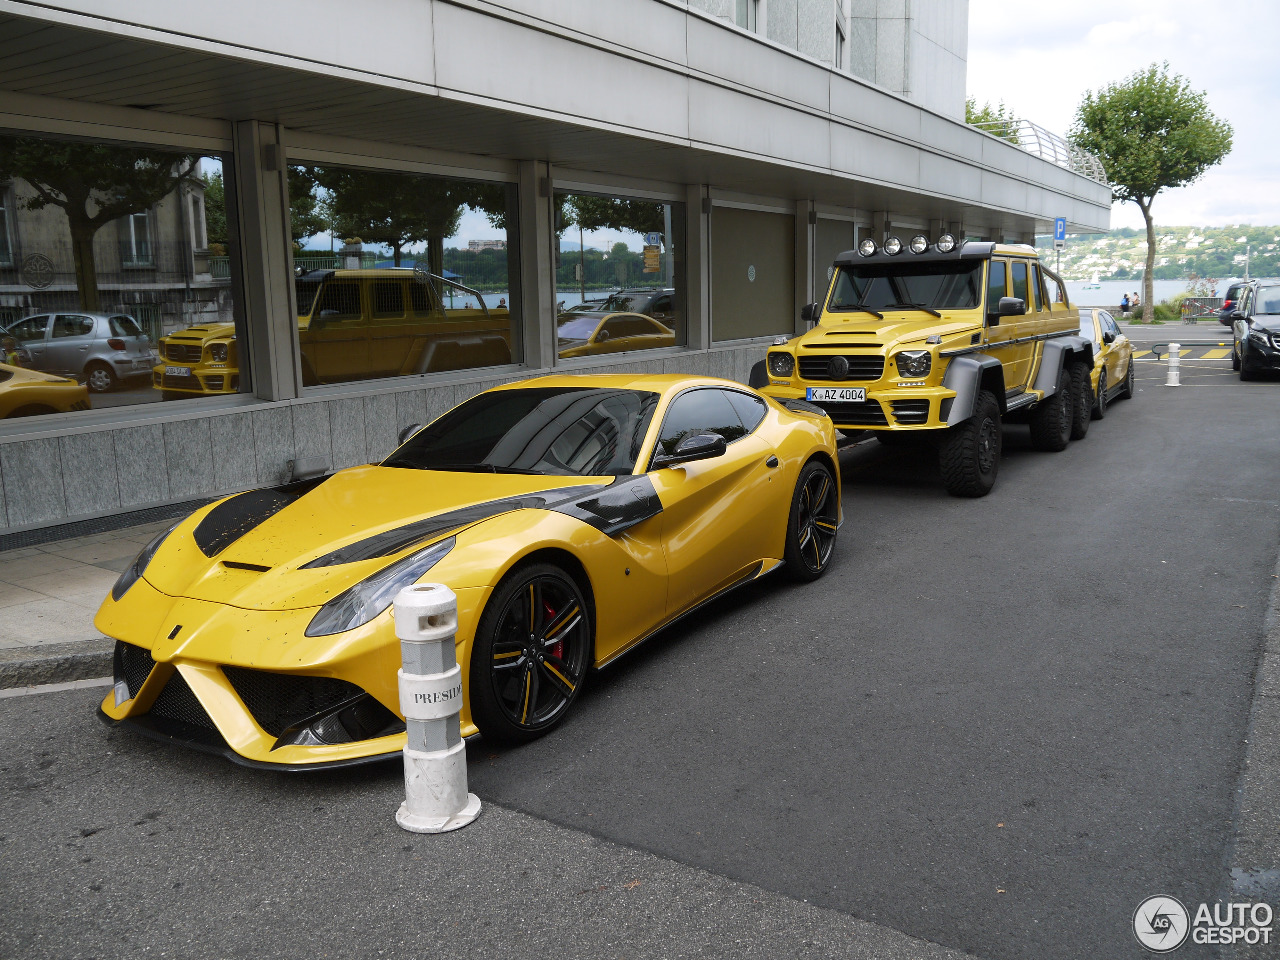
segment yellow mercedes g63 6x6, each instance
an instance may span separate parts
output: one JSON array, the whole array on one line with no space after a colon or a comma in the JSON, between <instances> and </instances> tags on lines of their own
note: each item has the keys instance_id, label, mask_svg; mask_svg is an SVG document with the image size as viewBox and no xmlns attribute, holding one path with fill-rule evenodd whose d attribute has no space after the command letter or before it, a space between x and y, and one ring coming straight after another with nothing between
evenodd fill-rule
<instances>
[{"instance_id":1,"label":"yellow mercedes g63 6x6","mask_svg":"<svg viewBox=\"0 0 1280 960\"><path fill-rule=\"evenodd\" d=\"M1032 246L974 242L960 243L945 234L932 244L919 235L907 245L892 237L881 248L869 239L837 258L826 302L806 305L801 317L814 325L802 336L778 339L752 371L751 385L778 399L803 399L823 409L842 432L871 430L886 443L905 437L935 440L944 484L953 495L976 497L990 492L996 480L1002 443L1002 421L1029 422L1034 447L1055 452L1087 432L1093 400L1089 376L1093 364L1092 343L1080 337L1078 311L1070 306L1063 281L1042 267Z\"/></svg>"}]
</instances>

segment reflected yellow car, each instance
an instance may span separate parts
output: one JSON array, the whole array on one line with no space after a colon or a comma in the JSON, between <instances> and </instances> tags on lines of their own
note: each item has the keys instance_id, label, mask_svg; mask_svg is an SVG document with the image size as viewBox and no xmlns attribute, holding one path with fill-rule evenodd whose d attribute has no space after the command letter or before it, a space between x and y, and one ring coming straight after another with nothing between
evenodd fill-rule
<instances>
[{"instance_id":1,"label":"reflected yellow car","mask_svg":"<svg viewBox=\"0 0 1280 960\"><path fill-rule=\"evenodd\" d=\"M1098 420L1104 418L1110 401L1117 398L1131 399L1135 392L1135 371L1132 359L1133 346L1109 312L1100 308L1080 307L1080 335L1094 343L1094 361L1091 377L1092 400L1091 419Z\"/></svg>"},{"instance_id":2,"label":"reflected yellow car","mask_svg":"<svg viewBox=\"0 0 1280 960\"><path fill-rule=\"evenodd\" d=\"M350 468L323 479L235 495L201 509L156 538L123 573L95 617L96 628L116 639L114 688L99 707L102 717L154 736L223 754L236 762L297 770L356 763L399 753L405 741L395 676L401 659L390 608L397 592L415 581L444 583L458 598L456 653L463 679L462 734L520 743L547 732L564 719L594 667L609 663L696 607L781 566L796 580L815 580L831 562L841 515L835 429L823 412L804 401L778 402L730 381L697 376L554 376L496 388L472 398L413 434L383 463Z\"/></svg>"},{"instance_id":3,"label":"reflected yellow car","mask_svg":"<svg viewBox=\"0 0 1280 960\"><path fill-rule=\"evenodd\" d=\"M618 313L587 311L561 313L557 321L558 355L561 359L619 352L675 346L675 335L673 330L657 320L640 313L622 312Z\"/></svg>"},{"instance_id":4,"label":"reflected yellow car","mask_svg":"<svg viewBox=\"0 0 1280 960\"><path fill-rule=\"evenodd\" d=\"M316 270L297 278L298 332L304 386L507 364L512 360L510 345L510 313L506 307L487 309L478 293L449 280L434 276L422 283L411 269ZM153 370L153 386L163 391L165 399L239 393L240 377L235 329L231 322L197 325L162 337L159 346L160 363ZM446 307L441 294L453 288L463 307Z\"/></svg>"},{"instance_id":5,"label":"reflected yellow car","mask_svg":"<svg viewBox=\"0 0 1280 960\"><path fill-rule=\"evenodd\" d=\"M87 385L73 380L0 362L0 418L12 418L91 409Z\"/></svg>"}]
</instances>

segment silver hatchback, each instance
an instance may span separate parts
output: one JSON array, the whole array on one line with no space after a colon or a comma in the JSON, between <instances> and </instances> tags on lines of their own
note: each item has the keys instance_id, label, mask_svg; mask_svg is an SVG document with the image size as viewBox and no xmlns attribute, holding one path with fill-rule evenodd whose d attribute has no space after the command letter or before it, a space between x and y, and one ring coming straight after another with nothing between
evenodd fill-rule
<instances>
[{"instance_id":1,"label":"silver hatchback","mask_svg":"<svg viewBox=\"0 0 1280 960\"><path fill-rule=\"evenodd\" d=\"M20 362L31 369L83 378L91 391L100 393L115 389L122 381L134 378L150 377L157 358L150 341L132 317L122 314L80 313L52 313L25 317L11 324L6 332L17 341Z\"/></svg>"}]
</instances>

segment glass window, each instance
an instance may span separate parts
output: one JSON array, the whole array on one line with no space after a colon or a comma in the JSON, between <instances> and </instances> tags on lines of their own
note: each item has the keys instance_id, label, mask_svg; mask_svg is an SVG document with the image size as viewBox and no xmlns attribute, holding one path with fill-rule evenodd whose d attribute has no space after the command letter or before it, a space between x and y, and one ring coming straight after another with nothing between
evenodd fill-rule
<instances>
[{"instance_id":1,"label":"glass window","mask_svg":"<svg viewBox=\"0 0 1280 960\"><path fill-rule=\"evenodd\" d=\"M1095 329L1094 316L1092 310L1082 310L1080 314L1079 329L1080 336L1094 342L1098 342L1098 337Z\"/></svg>"},{"instance_id":2,"label":"glass window","mask_svg":"<svg viewBox=\"0 0 1280 960\"><path fill-rule=\"evenodd\" d=\"M1012 289L1012 296L1022 300L1029 310L1033 309L1028 288L1028 264L1024 261L1011 261Z\"/></svg>"},{"instance_id":3,"label":"glass window","mask_svg":"<svg viewBox=\"0 0 1280 960\"><path fill-rule=\"evenodd\" d=\"M510 364L521 359L518 270L515 245L517 206L515 185L339 166L294 163L289 168L291 226L294 239L299 342L305 386Z\"/></svg>"},{"instance_id":4,"label":"glass window","mask_svg":"<svg viewBox=\"0 0 1280 960\"><path fill-rule=\"evenodd\" d=\"M447 471L599 476L632 474L659 395L643 391L610 389L533 387L502 390L481 394L461 404L410 438L385 462L386 466Z\"/></svg>"},{"instance_id":5,"label":"glass window","mask_svg":"<svg viewBox=\"0 0 1280 960\"><path fill-rule=\"evenodd\" d=\"M1053 304L1069 305L1065 290L1065 286L1059 278L1049 271L1042 269L1042 273L1046 289L1046 301L1052 308Z\"/></svg>"},{"instance_id":6,"label":"glass window","mask_svg":"<svg viewBox=\"0 0 1280 960\"><path fill-rule=\"evenodd\" d=\"M1008 294L1006 261L993 259L990 263L988 276L987 309L988 314L997 314L999 310L1000 300Z\"/></svg>"},{"instance_id":7,"label":"glass window","mask_svg":"<svg viewBox=\"0 0 1280 960\"><path fill-rule=\"evenodd\" d=\"M49 316L35 316L21 319L9 327L9 333L22 343L40 341L45 339L49 320Z\"/></svg>"},{"instance_id":8,"label":"glass window","mask_svg":"<svg viewBox=\"0 0 1280 960\"><path fill-rule=\"evenodd\" d=\"M763 400L737 391L725 391L725 395L739 417L745 430L749 433L753 431L764 417L767 410L767 405Z\"/></svg>"},{"instance_id":9,"label":"glass window","mask_svg":"<svg viewBox=\"0 0 1280 960\"><path fill-rule=\"evenodd\" d=\"M1040 269L1038 264L1032 264L1031 300L1028 303L1029 310L1038 312L1044 303L1044 298L1041 292L1041 276Z\"/></svg>"},{"instance_id":10,"label":"glass window","mask_svg":"<svg viewBox=\"0 0 1280 960\"><path fill-rule=\"evenodd\" d=\"M558 356L563 359L671 346L684 343L683 204L586 194L556 193L556 223L557 239L555 273L557 309ZM629 321L615 321L611 315L628 313L642 316ZM656 324L641 318L655 318Z\"/></svg>"},{"instance_id":11,"label":"glass window","mask_svg":"<svg viewBox=\"0 0 1280 960\"><path fill-rule=\"evenodd\" d=\"M681 440L688 436L705 433L720 435L729 443L746 436L747 432L724 390L711 388L691 390L681 394L672 402L664 419L655 454L672 454Z\"/></svg>"},{"instance_id":12,"label":"glass window","mask_svg":"<svg viewBox=\"0 0 1280 960\"><path fill-rule=\"evenodd\" d=\"M1280 314L1280 286L1262 286L1258 291L1256 313L1269 315Z\"/></svg>"},{"instance_id":13,"label":"glass window","mask_svg":"<svg viewBox=\"0 0 1280 960\"><path fill-rule=\"evenodd\" d=\"M898 263L860 264L841 268L827 309L831 311L845 311L867 308L878 310L890 309L897 305L914 305L950 309L973 309L977 307L981 280L982 260L927 263Z\"/></svg>"},{"instance_id":14,"label":"glass window","mask_svg":"<svg viewBox=\"0 0 1280 960\"><path fill-rule=\"evenodd\" d=\"M8 187L0 184L0 265L9 265L13 263L13 247L9 227Z\"/></svg>"},{"instance_id":15,"label":"glass window","mask_svg":"<svg viewBox=\"0 0 1280 960\"><path fill-rule=\"evenodd\" d=\"M41 397L18 406L0 388L0 417L14 416L18 411L64 412L237 393L250 387L238 369L234 347L242 319L231 280L237 244L227 229L227 202L235 197L230 155L73 139L0 135L0 193L5 211L0 243L15 253L14 288L22 297L15 338L34 345L6 355L8 360L62 377L66 382L49 381ZM216 369L205 364L208 344L226 343L229 361ZM192 241L194 210L202 211L208 247L198 251ZM45 322L32 323L31 317L55 316L43 346L30 339Z\"/></svg>"}]
</instances>

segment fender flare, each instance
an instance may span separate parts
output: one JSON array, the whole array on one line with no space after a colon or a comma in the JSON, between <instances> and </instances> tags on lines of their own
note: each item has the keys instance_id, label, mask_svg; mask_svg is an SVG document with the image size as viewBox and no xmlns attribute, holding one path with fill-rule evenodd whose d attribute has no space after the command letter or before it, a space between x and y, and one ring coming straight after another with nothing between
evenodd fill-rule
<instances>
[{"instance_id":1,"label":"fender flare","mask_svg":"<svg viewBox=\"0 0 1280 960\"><path fill-rule=\"evenodd\" d=\"M754 389L759 389L769 385L769 378L766 366L766 360L760 360L751 367L748 380L748 386Z\"/></svg>"},{"instance_id":2,"label":"fender flare","mask_svg":"<svg viewBox=\"0 0 1280 960\"><path fill-rule=\"evenodd\" d=\"M994 392L1003 415L1005 411L1005 392L1003 386L1003 366L997 358L981 353L974 353L953 358L948 365L943 378L943 387L957 392L946 415L946 426L952 426L967 420L973 415L978 395L984 380L998 378L1001 387Z\"/></svg>"},{"instance_id":3,"label":"fender flare","mask_svg":"<svg viewBox=\"0 0 1280 960\"><path fill-rule=\"evenodd\" d=\"M1044 399L1056 393L1060 373L1068 360L1077 360L1085 363L1089 370L1093 368L1093 343L1077 335L1053 338L1045 342L1042 359L1033 387L1036 391L1042 391Z\"/></svg>"}]
</instances>

